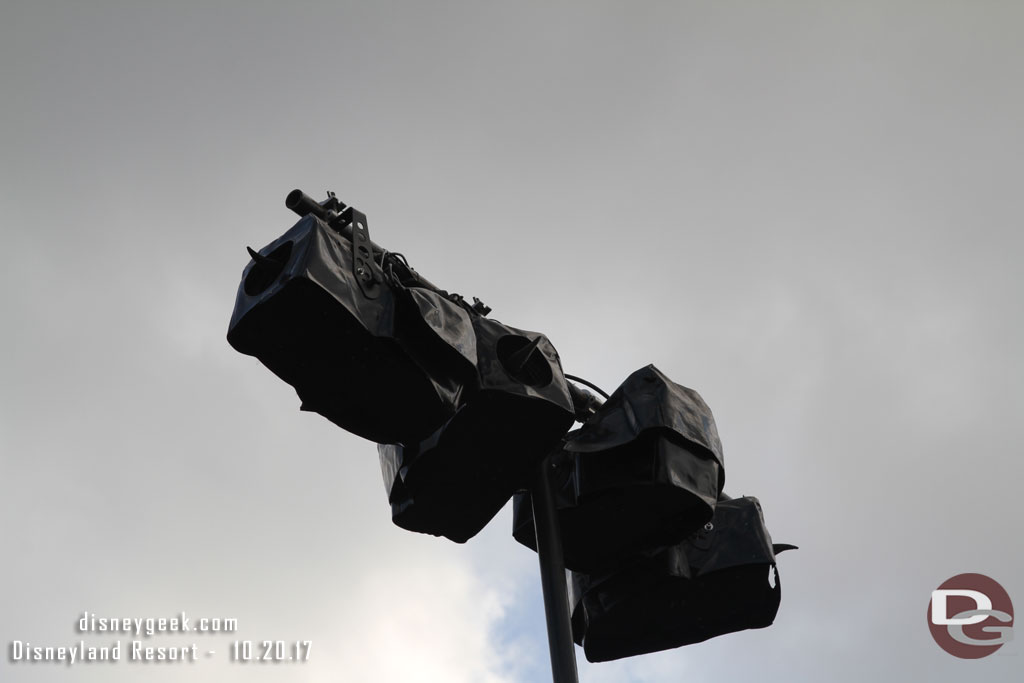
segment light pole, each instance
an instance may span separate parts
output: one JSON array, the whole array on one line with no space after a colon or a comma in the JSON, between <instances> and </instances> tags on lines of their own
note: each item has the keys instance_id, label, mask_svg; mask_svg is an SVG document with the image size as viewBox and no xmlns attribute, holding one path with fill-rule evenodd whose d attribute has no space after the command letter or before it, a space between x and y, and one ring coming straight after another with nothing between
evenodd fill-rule
<instances>
[{"instance_id":1,"label":"light pole","mask_svg":"<svg viewBox=\"0 0 1024 683\"><path fill-rule=\"evenodd\" d=\"M738 630L765 627L773 622L780 598L774 554L785 547L772 544L756 498L729 499L723 492L725 472L721 445L710 409L696 392L673 382L651 364L632 373L610 397L585 380L564 374L557 351L543 334L513 328L487 317L489 307L438 288L413 270L404 257L371 242L365 215L332 195L320 203L295 189L285 204L302 218L288 232L259 251L250 248L227 337L236 350L254 356L298 391L303 409L317 412L346 430L377 443L394 524L462 543L475 536L516 493L513 536L537 551L554 683L578 683L574 643L581 644L589 661L603 661L677 647ZM574 606L569 605L566 568L573 570ZM571 382L591 386L608 400L603 403ZM518 492L529 491L529 506Z\"/></svg>"}]
</instances>

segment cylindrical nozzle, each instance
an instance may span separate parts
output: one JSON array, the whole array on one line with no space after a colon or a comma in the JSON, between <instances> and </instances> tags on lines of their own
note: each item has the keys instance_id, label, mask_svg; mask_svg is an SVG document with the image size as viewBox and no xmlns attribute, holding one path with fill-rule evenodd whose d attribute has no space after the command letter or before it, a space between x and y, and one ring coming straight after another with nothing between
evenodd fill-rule
<instances>
[{"instance_id":1,"label":"cylindrical nozzle","mask_svg":"<svg viewBox=\"0 0 1024 683\"><path fill-rule=\"evenodd\" d=\"M311 197L299 189L295 189L287 195L285 203L286 207L300 216L304 216L311 214L328 223L333 217L334 212L330 212L322 206Z\"/></svg>"}]
</instances>

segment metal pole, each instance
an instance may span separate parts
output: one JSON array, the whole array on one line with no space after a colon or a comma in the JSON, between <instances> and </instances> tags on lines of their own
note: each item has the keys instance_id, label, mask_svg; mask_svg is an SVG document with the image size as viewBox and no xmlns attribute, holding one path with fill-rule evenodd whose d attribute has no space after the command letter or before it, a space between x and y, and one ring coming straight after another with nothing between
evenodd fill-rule
<instances>
[{"instance_id":1,"label":"metal pole","mask_svg":"<svg viewBox=\"0 0 1024 683\"><path fill-rule=\"evenodd\" d=\"M552 481L552 460L549 455L542 462L531 492L531 497L546 618L553 679L553 683L578 683L574 644L572 638L570 609L559 526L557 522Z\"/></svg>"}]
</instances>

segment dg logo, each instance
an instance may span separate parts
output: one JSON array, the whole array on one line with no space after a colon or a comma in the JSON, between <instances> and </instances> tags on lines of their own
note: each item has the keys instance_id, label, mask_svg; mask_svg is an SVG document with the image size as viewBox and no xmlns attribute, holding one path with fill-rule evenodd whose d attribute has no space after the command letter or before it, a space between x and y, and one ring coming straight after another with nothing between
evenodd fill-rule
<instances>
[{"instance_id":1,"label":"dg logo","mask_svg":"<svg viewBox=\"0 0 1024 683\"><path fill-rule=\"evenodd\" d=\"M932 592L928 610L928 623L932 636L940 647L952 655L967 659L978 659L992 654L1004 644L1013 639L1013 609L1009 595L999 583L987 576L975 573L966 573L952 577Z\"/></svg>"}]
</instances>

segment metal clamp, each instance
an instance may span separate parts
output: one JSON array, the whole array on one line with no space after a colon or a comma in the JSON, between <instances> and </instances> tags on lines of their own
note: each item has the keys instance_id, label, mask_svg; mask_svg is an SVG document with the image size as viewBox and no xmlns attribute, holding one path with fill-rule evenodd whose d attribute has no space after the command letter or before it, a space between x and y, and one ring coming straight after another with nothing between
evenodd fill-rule
<instances>
[{"instance_id":1,"label":"metal clamp","mask_svg":"<svg viewBox=\"0 0 1024 683\"><path fill-rule=\"evenodd\" d=\"M383 275L373 256L373 246L368 234L368 224L366 215L350 206L342 212L339 222L343 225L347 223L351 226L351 236L353 260L353 272L362 293L369 299L376 299L380 292Z\"/></svg>"}]
</instances>

